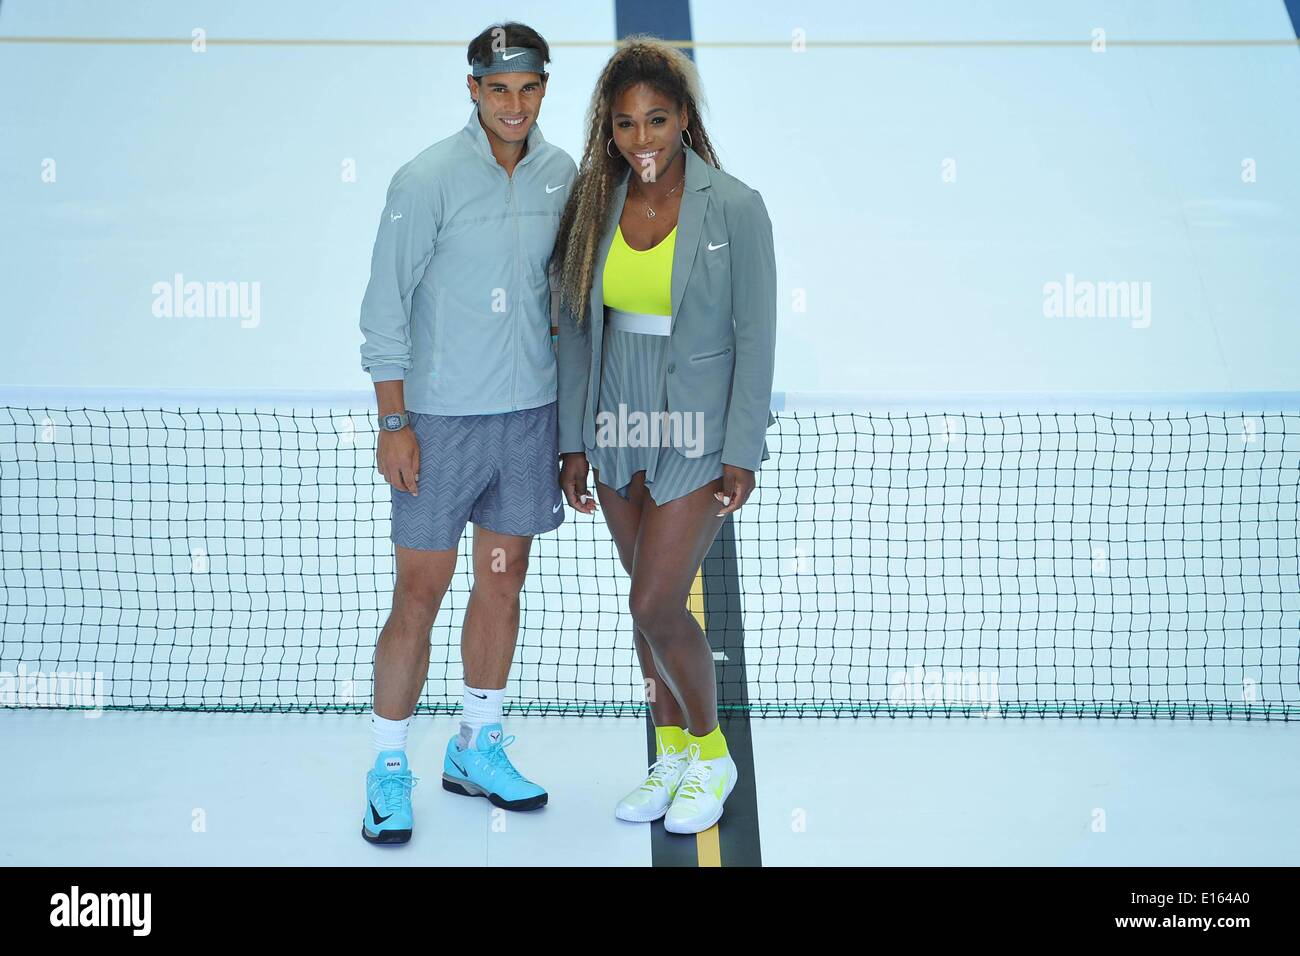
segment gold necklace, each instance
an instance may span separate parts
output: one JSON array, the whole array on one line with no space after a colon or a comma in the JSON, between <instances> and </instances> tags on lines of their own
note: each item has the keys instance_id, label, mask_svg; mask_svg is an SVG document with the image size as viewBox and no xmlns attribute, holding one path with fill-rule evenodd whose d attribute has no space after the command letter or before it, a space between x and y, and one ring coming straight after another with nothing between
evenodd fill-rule
<instances>
[{"instance_id":1,"label":"gold necklace","mask_svg":"<svg viewBox=\"0 0 1300 956\"><path fill-rule=\"evenodd\" d=\"M656 218L656 214L642 194L640 185L637 190L638 197L642 202L646 209L646 214L647 218L652 219ZM665 197L665 200L670 199L675 191L684 183L685 175L683 171L683 176L675 186L673 186Z\"/></svg>"}]
</instances>

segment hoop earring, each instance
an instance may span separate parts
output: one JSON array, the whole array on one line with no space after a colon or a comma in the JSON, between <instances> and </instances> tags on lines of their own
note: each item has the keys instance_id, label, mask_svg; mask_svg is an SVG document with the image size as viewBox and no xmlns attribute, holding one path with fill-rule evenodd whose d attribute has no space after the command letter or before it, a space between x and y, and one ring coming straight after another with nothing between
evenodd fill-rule
<instances>
[{"instance_id":1,"label":"hoop earring","mask_svg":"<svg viewBox=\"0 0 1300 956\"><path fill-rule=\"evenodd\" d=\"M618 152L612 153L609 152L610 146L612 146L614 142L612 136L607 143L606 149L607 155L611 158L618 158Z\"/></svg>"},{"instance_id":2,"label":"hoop earring","mask_svg":"<svg viewBox=\"0 0 1300 956\"><path fill-rule=\"evenodd\" d=\"M693 142L688 129L683 129L681 135L682 143L685 148L693 148Z\"/></svg>"}]
</instances>

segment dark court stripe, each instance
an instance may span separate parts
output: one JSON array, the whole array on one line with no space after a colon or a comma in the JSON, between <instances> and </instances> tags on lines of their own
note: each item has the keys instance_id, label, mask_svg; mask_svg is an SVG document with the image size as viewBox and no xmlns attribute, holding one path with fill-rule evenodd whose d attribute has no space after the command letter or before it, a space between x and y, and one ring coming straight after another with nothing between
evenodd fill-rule
<instances>
[{"instance_id":1,"label":"dark court stripe","mask_svg":"<svg viewBox=\"0 0 1300 956\"><path fill-rule=\"evenodd\" d=\"M636 33L648 33L666 40L681 41L693 41L691 26L689 0L616 0L616 34L619 40ZM688 47L683 51L693 59L693 50Z\"/></svg>"},{"instance_id":2,"label":"dark court stripe","mask_svg":"<svg viewBox=\"0 0 1300 956\"><path fill-rule=\"evenodd\" d=\"M728 799L719 827L722 866L761 866L761 857L755 764L752 745L743 621L734 521L730 516L723 525L702 567L706 632L715 655L720 724L730 753L737 766L739 777L735 790Z\"/></svg>"}]
</instances>

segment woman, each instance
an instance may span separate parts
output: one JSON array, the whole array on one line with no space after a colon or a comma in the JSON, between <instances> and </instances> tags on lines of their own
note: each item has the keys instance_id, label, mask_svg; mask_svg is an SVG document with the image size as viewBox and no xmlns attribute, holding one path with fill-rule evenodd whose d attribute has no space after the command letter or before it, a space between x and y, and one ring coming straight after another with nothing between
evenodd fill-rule
<instances>
[{"instance_id":1,"label":"woman","mask_svg":"<svg viewBox=\"0 0 1300 956\"><path fill-rule=\"evenodd\" d=\"M621 562L631 577L630 609L657 737L657 758L645 780L617 805L617 817L643 823L663 817L670 832L697 833L715 824L737 780L718 722L713 659L706 637L686 606L691 585L726 515L741 509L755 486L755 473L765 458L775 344L775 263L770 223L760 194L721 170L699 114L700 93L694 65L676 49L653 38L632 38L611 57L596 86L582 161L560 224L552 265L560 302L558 343L560 482L571 507L589 514L596 509L586 486L589 469Z\"/></svg>"}]
</instances>

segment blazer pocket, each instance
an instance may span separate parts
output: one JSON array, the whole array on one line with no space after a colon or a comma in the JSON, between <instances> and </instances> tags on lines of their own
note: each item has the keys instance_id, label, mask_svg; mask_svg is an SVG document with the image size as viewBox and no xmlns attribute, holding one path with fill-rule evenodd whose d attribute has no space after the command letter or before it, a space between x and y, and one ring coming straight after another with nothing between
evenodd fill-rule
<instances>
[{"instance_id":1,"label":"blazer pocket","mask_svg":"<svg viewBox=\"0 0 1300 956\"><path fill-rule=\"evenodd\" d=\"M731 346L723 349L705 353L690 356L689 362L694 363L701 362L728 355L732 351Z\"/></svg>"}]
</instances>

